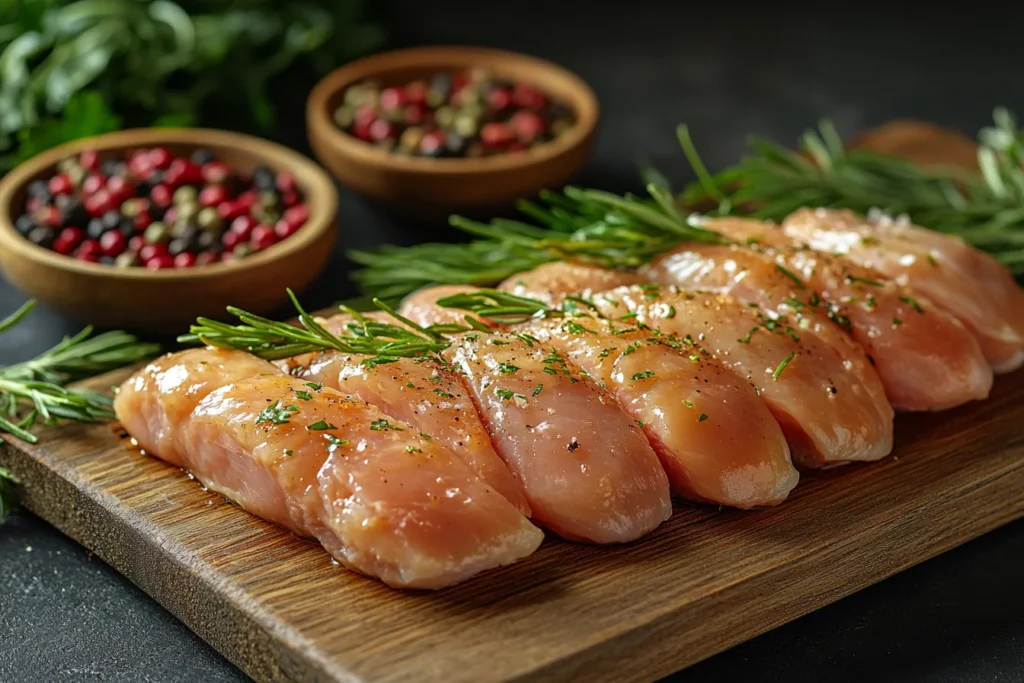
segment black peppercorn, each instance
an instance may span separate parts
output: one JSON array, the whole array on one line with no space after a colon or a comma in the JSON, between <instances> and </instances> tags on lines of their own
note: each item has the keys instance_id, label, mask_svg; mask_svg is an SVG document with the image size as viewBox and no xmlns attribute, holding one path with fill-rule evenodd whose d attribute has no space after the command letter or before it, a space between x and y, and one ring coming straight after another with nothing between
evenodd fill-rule
<instances>
[{"instance_id":1,"label":"black peppercorn","mask_svg":"<svg viewBox=\"0 0 1024 683\"><path fill-rule=\"evenodd\" d=\"M448 133L445 138L445 151L448 155L455 156L463 156L468 146L468 139L456 133Z\"/></svg>"},{"instance_id":2,"label":"black peppercorn","mask_svg":"<svg viewBox=\"0 0 1024 683\"><path fill-rule=\"evenodd\" d=\"M27 191L30 196L39 198L45 201L49 201L50 198L50 194L47 182L43 180L36 180L29 184Z\"/></svg>"},{"instance_id":3,"label":"black peppercorn","mask_svg":"<svg viewBox=\"0 0 1024 683\"><path fill-rule=\"evenodd\" d=\"M68 226L83 227L89 222L89 215L81 201L75 199L65 204L61 211L61 221L63 226Z\"/></svg>"},{"instance_id":4,"label":"black peppercorn","mask_svg":"<svg viewBox=\"0 0 1024 683\"><path fill-rule=\"evenodd\" d=\"M34 219L28 214L23 214L17 218L15 222L15 227L20 234L24 236L33 230L36 226Z\"/></svg>"},{"instance_id":5,"label":"black peppercorn","mask_svg":"<svg viewBox=\"0 0 1024 683\"><path fill-rule=\"evenodd\" d=\"M56 237L56 231L52 228L48 226L39 226L28 232L27 239L34 244L48 248L51 247Z\"/></svg>"},{"instance_id":6,"label":"black peppercorn","mask_svg":"<svg viewBox=\"0 0 1024 683\"><path fill-rule=\"evenodd\" d=\"M104 176L108 177L120 176L125 174L126 166L124 163L113 159L110 159L103 162L100 167L100 171Z\"/></svg>"},{"instance_id":7,"label":"black peppercorn","mask_svg":"<svg viewBox=\"0 0 1024 683\"><path fill-rule=\"evenodd\" d=\"M252 172L252 183L259 191L270 191L276 189L276 174L266 166L260 165L254 168Z\"/></svg>"},{"instance_id":8,"label":"black peppercorn","mask_svg":"<svg viewBox=\"0 0 1024 683\"><path fill-rule=\"evenodd\" d=\"M119 226L122 216L120 212L112 210L105 213L101 219L105 231L115 229Z\"/></svg>"},{"instance_id":9,"label":"black peppercorn","mask_svg":"<svg viewBox=\"0 0 1024 683\"><path fill-rule=\"evenodd\" d=\"M135 234L136 228L134 219L127 217L122 217L118 224L117 229L127 238Z\"/></svg>"},{"instance_id":10,"label":"black peppercorn","mask_svg":"<svg viewBox=\"0 0 1024 683\"><path fill-rule=\"evenodd\" d=\"M178 238L171 240L168 244L168 253L172 256L176 256L188 250L188 242L182 238Z\"/></svg>"},{"instance_id":11,"label":"black peppercorn","mask_svg":"<svg viewBox=\"0 0 1024 683\"><path fill-rule=\"evenodd\" d=\"M114 265L116 260L115 257L109 256L102 256L99 258L99 262L104 265Z\"/></svg>"},{"instance_id":12,"label":"black peppercorn","mask_svg":"<svg viewBox=\"0 0 1024 683\"><path fill-rule=\"evenodd\" d=\"M208 148L201 148L194 150L190 157L191 161L200 165L204 165L213 161L215 157L212 151Z\"/></svg>"},{"instance_id":13,"label":"black peppercorn","mask_svg":"<svg viewBox=\"0 0 1024 683\"><path fill-rule=\"evenodd\" d=\"M99 239L109 228L103 219L99 218L94 218L89 221L86 230L87 236L92 239Z\"/></svg>"},{"instance_id":14,"label":"black peppercorn","mask_svg":"<svg viewBox=\"0 0 1024 683\"><path fill-rule=\"evenodd\" d=\"M221 244L221 236L216 232L208 230L202 230L196 237L195 242L196 246L199 251L205 251Z\"/></svg>"}]
</instances>

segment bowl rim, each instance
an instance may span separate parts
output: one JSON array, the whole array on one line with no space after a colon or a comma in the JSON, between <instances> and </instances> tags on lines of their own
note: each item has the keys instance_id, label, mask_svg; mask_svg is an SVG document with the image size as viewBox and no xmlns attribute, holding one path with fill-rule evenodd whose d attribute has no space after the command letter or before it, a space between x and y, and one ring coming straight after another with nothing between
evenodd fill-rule
<instances>
[{"instance_id":1,"label":"bowl rim","mask_svg":"<svg viewBox=\"0 0 1024 683\"><path fill-rule=\"evenodd\" d=\"M47 150L21 163L0 180L0 248L9 249L16 255L54 268L89 276L128 280L173 281L185 279L210 279L250 270L297 253L321 237L325 231L337 229L338 193L332 180L320 166L300 153L270 140L230 131L208 128L169 127L165 128L132 128L75 140ZM285 168L305 184L305 199L311 213L303 229L269 248L238 261L219 262L198 267L150 270L143 267L119 268L110 265L80 261L32 243L16 231L14 198L31 180L62 160L88 149L104 151L159 144L183 145L244 150L272 167Z\"/></svg>"},{"instance_id":2,"label":"bowl rim","mask_svg":"<svg viewBox=\"0 0 1024 683\"><path fill-rule=\"evenodd\" d=\"M596 129L599 118L599 103L593 89L577 74L555 63L527 54L489 47L462 45L434 45L399 49L378 53L349 63L329 73L314 86L307 99L307 119L311 133L319 133L336 152L365 165L387 170L441 175L514 171L544 163L558 157L590 139ZM576 123L559 138L515 154L502 154L480 158L442 158L438 159L402 156L374 147L343 132L333 122L328 103L339 91L361 80L392 71L414 67L430 68L432 62L443 62L474 66L482 57L491 62L515 62L533 70L556 74L570 84L570 103L576 115Z\"/></svg>"}]
</instances>

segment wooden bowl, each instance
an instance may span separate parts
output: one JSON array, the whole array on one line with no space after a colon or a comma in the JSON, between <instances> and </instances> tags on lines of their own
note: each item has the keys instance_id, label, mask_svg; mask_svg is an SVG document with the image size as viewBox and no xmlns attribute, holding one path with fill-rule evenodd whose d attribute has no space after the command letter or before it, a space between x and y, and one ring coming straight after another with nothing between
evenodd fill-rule
<instances>
[{"instance_id":1,"label":"wooden bowl","mask_svg":"<svg viewBox=\"0 0 1024 683\"><path fill-rule=\"evenodd\" d=\"M318 160L346 185L361 194L412 216L434 219L453 213L479 214L487 210L506 208L519 198L533 197L540 189L561 189L588 160L598 121L598 104L592 89L576 75L552 63L521 54L478 47L422 47L388 52L353 62L327 75L314 87L307 101L307 125L310 144ZM387 86L430 76L439 71L457 70L478 66L501 78L532 85L573 109L577 123L557 139L519 153L478 158L419 158L392 154L355 138L338 128L332 117L347 87L370 77Z\"/></svg>"},{"instance_id":2,"label":"wooden bowl","mask_svg":"<svg viewBox=\"0 0 1024 683\"><path fill-rule=\"evenodd\" d=\"M337 193L331 178L307 158L274 143L244 135L208 129L139 129L118 132L72 142L47 151L23 163L0 181L0 268L8 281L27 295L63 313L99 327L162 334L183 333L198 316L226 318L225 307L231 304L255 313L267 313L286 302L288 286L298 293L308 286L325 267L336 239ZM31 182L47 175L59 161L91 147L103 153L157 145L165 146L179 154L205 146L236 170L248 171L259 164L292 172L311 212L308 222L294 235L269 248L244 259L192 268L152 271L141 268L123 268L80 261L33 244L18 233L13 224Z\"/></svg>"}]
</instances>

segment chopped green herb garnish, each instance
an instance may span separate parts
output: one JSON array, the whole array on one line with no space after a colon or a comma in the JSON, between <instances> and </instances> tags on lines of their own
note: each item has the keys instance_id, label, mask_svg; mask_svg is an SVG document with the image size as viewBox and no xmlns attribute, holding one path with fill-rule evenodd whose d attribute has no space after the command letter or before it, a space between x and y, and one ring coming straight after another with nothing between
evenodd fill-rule
<instances>
[{"instance_id":1,"label":"chopped green herb garnish","mask_svg":"<svg viewBox=\"0 0 1024 683\"><path fill-rule=\"evenodd\" d=\"M390 429L397 431L401 431L404 429L397 425L392 424L386 419L380 419L371 422L370 427L372 431L384 431Z\"/></svg>"},{"instance_id":2,"label":"chopped green herb garnish","mask_svg":"<svg viewBox=\"0 0 1024 683\"><path fill-rule=\"evenodd\" d=\"M509 342L503 340L497 339L492 339L490 344L497 346L503 346L508 345Z\"/></svg>"},{"instance_id":3,"label":"chopped green herb garnish","mask_svg":"<svg viewBox=\"0 0 1024 683\"><path fill-rule=\"evenodd\" d=\"M295 390L294 392L297 398L301 400L307 401L311 400L312 396L311 396L310 392L302 390Z\"/></svg>"},{"instance_id":4,"label":"chopped green herb garnish","mask_svg":"<svg viewBox=\"0 0 1024 683\"><path fill-rule=\"evenodd\" d=\"M795 352L790 352L788 356L779 364L775 370L772 375L772 380L777 380L778 378L793 359L795 356Z\"/></svg>"},{"instance_id":5,"label":"chopped green herb garnish","mask_svg":"<svg viewBox=\"0 0 1024 683\"><path fill-rule=\"evenodd\" d=\"M405 452L410 454L417 453L422 453L421 449L412 445L406 445Z\"/></svg>"},{"instance_id":6,"label":"chopped green herb garnish","mask_svg":"<svg viewBox=\"0 0 1024 683\"><path fill-rule=\"evenodd\" d=\"M939 265L933 253L929 252L927 256L927 259L930 265L935 266Z\"/></svg>"},{"instance_id":7,"label":"chopped green herb garnish","mask_svg":"<svg viewBox=\"0 0 1024 683\"><path fill-rule=\"evenodd\" d=\"M654 376L654 371L649 371L649 370L634 374L631 378L633 380L645 380L650 378Z\"/></svg>"},{"instance_id":8,"label":"chopped green herb garnish","mask_svg":"<svg viewBox=\"0 0 1024 683\"><path fill-rule=\"evenodd\" d=\"M531 335L523 333L521 334L515 334L516 338L525 343L531 348L535 343L539 343L537 339Z\"/></svg>"},{"instance_id":9,"label":"chopped green herb garnish","mask_svg":"<svg viewBox=\"0 0 1024 683\"><path fill-rule=\"evenodd\" d=\"M429 377L429 381L433 384L437 384L440 383L442 378L438 375L433 375Z\"/></svg>"},{"instance_id":10,"label":"chopped green herb garnish","mask_svg":"<svg viewBox=\"0 0 1024 683\"><path fill-rule=\"evenodd\" d=\"M430 435L420 431L419 435L421 438L427 441L431 441L433 439Z\"/></svg>"},{"instance_id":11,"label":"chopped green herb garnish","mask_svg":"<svg viewBox=\"0 0 1024 683\"><path fill-rule=\"evenodd\" d=\"M589 332L589 330L578 323L570 320L563 322L562 329L571 334L583 334Z\"/></svg>"},{"instance_id":12,"label":"chopped green herb garnish","mask_svg":"<svg viewBox=\"0 0 1024 683\"><path fill-rule=\"evenodd\" d=\"M361 364L371 369L379 365L393 363L399 360L395 357L389 356L376 356L362 360Z\"/></svg>"},{"instance_id":13,"label":"chopped green herb garnish","mask_svg":"<svg viewBox=\"0 0 1024 683\"><path fill-rule=\"evenodd\" d=\"M634 342L627 346L624 350L622 354L624 356L632 354L635 351L642 345L638 342Z\"/></svg>"},{"instance_id":14,"label":"chopped green herb garnish","mask_svg":"<svg viewBox=\"0 0 1024 683\"><path fill-rule=\"evenodd\" d=\"M442 398L449 399L453 399L456 397L452 394L444 391L440 389L434 389L432 392Z\"/></svg>"},{"instance_id":15,"label":"chopped green herb garnish","mask_svg":"<svg viewBox=\"0 0 1024 683\"><path fill-rule=\"evenodd\" d=\"M892 323L893 327L897 327L903 324L901 319L894 317L892 319Z\"/></svg>"},{"instance_id":16,"label":"chopped green herb garnish","mask_svg":"<svg viewBox=\"0 0 1024 683\"><path fill-rule=\"evenodd\" d=\"M696 364L700 362L700 356L696 354L692 354L688 357L692 362Z\"/></svg>"},{"instance_id":17,"label":"chopped green herb garnish","mask_svg":"<svg viewBox=\"0 0 1024 683\"><path fill-rule=\"evenodd\" d=\"M615 347L609 347L601 350L598 356L600 358L605 358L609 356L611 352L617 348Z\"/></svg>"},{"instance_id":18,"label":"chopped green herb garnish","mask_svg":"<svg viewBox=\"0 0 1024 683\"><path fill-rule=\"evenodd\" d=\"M705 413L701 413L698 418L699 423L704 421L708 419L709 416Z\"/></svg>"},{"instance_id":19,"label":"chopped green herb garnish","mask_svg":"<svg viewBox=\"0 0 1024 683\"><path fill-rule=\"evenodd\" d=\"M631 312L624 315L619 318L619 320L625 322L634 319L639 316L637 312Z\"/></svg>"},{"instance_id":20,"label":"chopped green herb garnish","mask_svg":"<svg viewBox=\"0 0 1024 683\"><path fill-rule=\"evenodd\" d=\"M642 428L645 427L646 423L644 421L640 420L636 420L637 427L638 426Z\"/></svg>"},{"instance_id":21,"label":"chopped green herb garnish","mask_svg":"<svg viewBox=\"0 0 1024 683\"><path fill-rule=\"evenodd\" d=\"M919 313L925 312L918 302L912 298L908 296L901 296L900 300L912 307L915 311Z\"/></svg>"},{"instance_id":22,"label":"chopped green herb garnish","mask_svg":"<svg viewBox=\"0 0 1024 683\"><path fill-rule=\"evenodd\" d=\"M689 400L688 399L684 399L683 401L683 405L688 408L693 408L694 404Z\"/></svg>"},{"instance_id":23,"label":"chopped green herb garnish","mask_svg":"<svg viewBox=\"0 0 1024 683\"><path fill-rule=\"evenodd\" d=\"M323 383L306 382L305 385L314 391L318 392L323 388Z\"/></svg>"},{"instance_id":24,"label":"chopped green herb garnish","mask_svg":"<svg viewBox=\"0 0 1024 683\"><path fill-rule=\"evenodd\" d=\"M265 423L270 423L278 425L288 423L290 418L291 414L298 412L298 407L294 405L280 407L280 401L275 401L263 409L256 417L255 425L259 425Z\"/></svg>"},{"instance_id":25,"label":"chopped green herb garnish","mask_svg":"<svg viewBox=\"0 0 1024 683\"><path fill-rule=\"evenodd\" d=\"M535 397L540 394L543 388L543 384L538 384L534 389L531 395Z\"/></svg>"},{"instance_id":26,"label":"chopped green herb garnish","mask_svg":"<svg viewBox=\"0 0 1024 683\"><path fill-rule=\"evenodd\" d=\"M664 317L668 319L671 319L675 317L677 312L675 307L672 305L668 305L667 308L666 313Z\"/></svg>"},{"instance_id":27,"label":"chopped green herb garnish","mask_svg":"<svg viewBox=\"0 0 1024 683\"><path fill-rule=\"evenodd\" d=\"M799 289L804 289L807 287L800 278L795 274L780 264L776 264L777 269L784 275L791 280L797 285Z\"/></svg>"},{"instance_id":28,"label":"chopped green herb garnish","mask_svg":"<svg viewBox=\"0 0 1024 683\"><path fill-rule=\"evenodd\" d=\"M882 282L875 280L851 275L847 275L845 280L849 283L859 283L872 286L883 286Z\"/></svg>"},{"instance_id":29,"label":"chopped green herb garnish","mask_svg":"<svg viewBox=\"0 0 1024 683\"><path fill-rule=\"evenodd\" d=\"M415 388L415 384L413 382L409 381L404 385L408 388L413 389Z\"/></svg>"},{"instance_id":30,"label":"chopped green herb garnish","mask_svg":"<svg viewBox=\"0 0 1024 683\"><path fill-rule=\"evenodd\" d=\"M337 427L323 420L320 420L305 427L310 431L315 431L332 430L337 429Z\"/></svg>"},{"instance_id":31,"label":"chopped green herb garnish","mask_svg":"<svg viewBox=\"0 0 1024 683\"><path fill-rule=\"evenodd\" d=\"M758 331L759 327L754 327L745 337L738 339L738 343L748 344L750 343L754 334Z\"/></svg>"},{"instance_id":32,"label":"chopped green herb garnish","mask_svg":"<svg viewBox=\"0 0 1024 683\"><path fill-rule=\"evenodd\" d=\"M293 450L291 449L287 449L282 453L286 456L292 456L293 454Z\"/></svg>"},{"instance_id":33,"label":"chopped green herb garnish","mask_svg":"<svg viewBox=\"0 0 1024 683\"><path fill-rule=\"evenodd\" d=\"M516 372L520 369L518 367L512 364L506 363L501 363L498 367L499 372L503 374L511 374Z\"/></svg>"},{"instance_id":34,"label":"chopped green herb garnish","mask_svg":"<svg viewBox=\"0 0 1024 683\"><path fill-rule=\"evenodd\" d=\"M347 439L337 437L332 434L324 434L323 437L329 444L328 449L329 452L334 452L337 448L345 446L351 442Z\"/></svg>"}]
</instances>

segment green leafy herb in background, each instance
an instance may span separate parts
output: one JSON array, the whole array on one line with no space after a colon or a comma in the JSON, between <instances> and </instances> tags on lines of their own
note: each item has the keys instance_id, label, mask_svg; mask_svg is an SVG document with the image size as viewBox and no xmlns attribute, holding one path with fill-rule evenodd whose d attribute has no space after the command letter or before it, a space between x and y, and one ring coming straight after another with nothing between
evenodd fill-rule
<instances>
[{"instance_id":1,"label":"green leafy herb in background","mask_svg":"<svg viewBox=\"0 0 1024 683\"><path fill-rule=\"evenodd\" d=\"M212 112L231 110L233 120L248 118L256 129L266 133L275 122L275 110L267 93L272 79L301 59L314 75L320 75L343 62L371 51L383 40L379 27L365 19L367 3L357 0L274 2L270 0L78 0L24 0L0 4L0 151L3 168L61 142L108 131L124 125L192 125L203 122Z\"/></svg>"}]
</instances>

